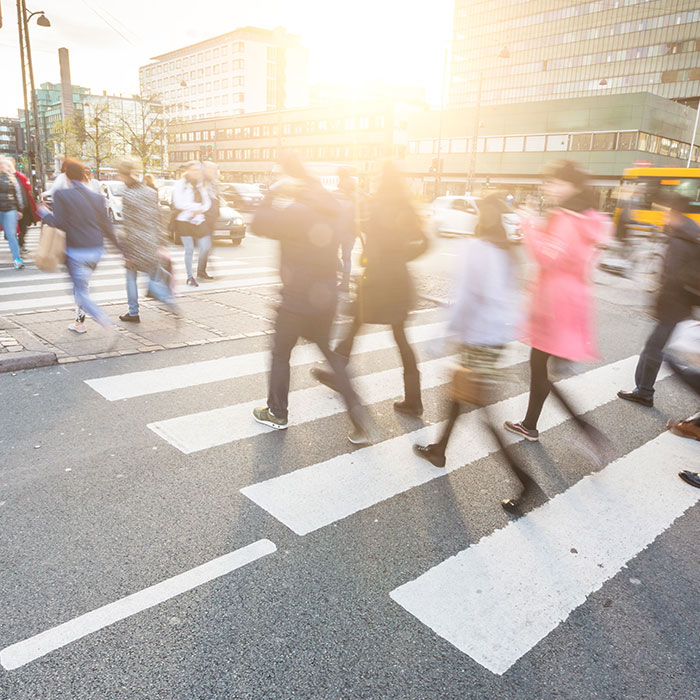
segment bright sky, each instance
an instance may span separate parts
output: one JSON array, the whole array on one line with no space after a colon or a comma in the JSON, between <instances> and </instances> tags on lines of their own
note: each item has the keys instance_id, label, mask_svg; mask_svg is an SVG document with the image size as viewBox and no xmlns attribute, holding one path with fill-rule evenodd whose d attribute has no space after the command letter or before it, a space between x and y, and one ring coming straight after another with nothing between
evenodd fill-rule
<instances>
[{"instance_id":1,"label":"bright sky","mask_svg":"<svg viewBox=\"0 0 700 700\"><path fill-rule=\"evenodd\" d=\"M395 0L237 0L29 0L28 10L44 10L52 23L50 28L37 27L33 18L30 30L36 83L59 81L58 48L64 46L70 50L72 81L98 94L104 89L109 93L130 95L138 92L138 67L154 56L247 25L271 28L282 26L302 36L303 43L310 51L311 81L354 83L373 80L385 80L396 84L426 86L429 101L439 104L444 50L451 33L453 0L433 0L430 4ZM0 116L15 116L22 102L15 0L0 0L4 24L0 31Z\"/></svg>"}]
</instances>

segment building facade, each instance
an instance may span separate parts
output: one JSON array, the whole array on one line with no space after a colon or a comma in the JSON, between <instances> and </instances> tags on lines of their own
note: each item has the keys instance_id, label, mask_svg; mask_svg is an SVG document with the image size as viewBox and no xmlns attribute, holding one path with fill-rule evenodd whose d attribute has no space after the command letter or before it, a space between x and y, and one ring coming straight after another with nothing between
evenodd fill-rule
<instances>
[{"instance_id":1,"label":"building facade","mask_svg":"<svg viewBox=\"0 0 700 700\"><path fill-rule=\"evenodd\" d=\"M24 151L24 139L19 119L15 118L4 118L0 117L0 156L5 156L14 158L21 165L21 158Z\"/></svg>"},{"instance_id":2,"label":"building facade","mask_svg":"<svg viewBox=\"0 0 700 700\"><path fill-rule=\"evenodd\" d=\"M308 50L301 46L301 37L286 32L283 28L268 30L252 27L245 27L153 58L151 63L139 69L141 95L155 98L162 103L168 116L184 120L207 118L304 106L309 104Z\"/></svg>"},{"instance_id":3,"label":"building facade","mask_svg":"<svg viewBox=\"0 0 700 700\"><path fill-rule=\"evenodd\" d=\"M697 0L498 0L455 0L449 102L451 108L476 104L480 75L482 79L482 104L522 103L543 100L613 94L636 93L644 91L697 106L700 95L700 7ZM507 57L498 56L504 44L508 48Z\"/></svg>"}]
</instances>

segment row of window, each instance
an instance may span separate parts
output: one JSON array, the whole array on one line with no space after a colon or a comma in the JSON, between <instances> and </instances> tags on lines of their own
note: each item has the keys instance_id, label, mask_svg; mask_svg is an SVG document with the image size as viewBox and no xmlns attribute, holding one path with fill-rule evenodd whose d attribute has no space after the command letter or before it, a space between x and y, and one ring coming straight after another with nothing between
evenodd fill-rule
<instances>
[{"instance_id":1,"label":"row of window","mask_svg":"<svg viewBox=\"0 0 700 700\"><path fill-rule=\"evenodd\" d=\"M229 52L229 45L226 44L221 46L178 59L160 63L153 66L144 67L142 70L145 75L158 75L170 72L222 57L228 56ZM230 46L230 50L231 54L243 53L245 46L244 42L233 42Z\"/></svg>"},{"instance_id":2,"label":"row of window","mask_svg":"<svg viewBox=\"0 0 700 700\"><path fill-rule=\"evenodd\" d=\"M307 161L337 161L378 159L386 156L384 146L376 144L353 144L351 145L326 145L302 147L297 149L303 159ZM277 161L277 149L273 147L258 148L219 149L214 152L216 162ZM170 153L170 161L181 163L199 159L211 152L202 150L174 151Z\"/></svg>"},{"instance_id":3,"label":"row of window","mask_svg":"<svg viewBox=\"0 0 700 700\"><path fill-rule=\"evenodd\" d=\"M192 81L226 73L232 71L236 72L245 70L245 63L244 59L238 59L228 63L215 64L207 67L172 75L165 78L149 80L144 80L144 85L147 89L156 90L170 86L179 84L184 81ZM237 79L234 76L233 80Z\"/></svg>"},{"instance_id":4,"label":"row of window","mask_svg":"<svg viewBox=\"0 0 700 700\"><path fill-rule=\"evenodd\" d=\"M490 153L551 152L620 151L628 151L637 150L687 160L690 150L690 144L671 139L637 131L623 132L583 132L567 134L547 134L480 137L477 142L477 151ZM441 140L440 149L441 154L465 154L471 152L471 138L449 138ZM409 153L421 155L438 155L438 139L416 139L409 141ZM700 146L694 146L692 161L700 161Z\"/></svg>"}]
</instances>

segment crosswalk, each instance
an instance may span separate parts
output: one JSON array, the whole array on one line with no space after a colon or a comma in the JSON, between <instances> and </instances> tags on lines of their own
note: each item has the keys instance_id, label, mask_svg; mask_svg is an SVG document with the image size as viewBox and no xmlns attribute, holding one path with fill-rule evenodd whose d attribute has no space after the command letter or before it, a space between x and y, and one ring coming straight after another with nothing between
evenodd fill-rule
<instances>
[{"instance_id":1,"label":"crosswalk","mask_svg":"<svg viewBox=\"0 0 700 700\"><path fill-rule=\"evenodd\" d=\"M0 315L73 306L72 286L65 269L45 274L33 267L31 253L25 259L26 269L19 271L14 270L7 254L1 258L7 262L0 266ZM216 278L196 288L188 287L178 283L177 293L197 294L208 291L273 285L279 282L277 269L248 260L224 260L213 251L206 269ZM90 287L93 299L99 303L125 301L126 297L124 267L121 255L108 249L91 278ZM170 250L178 282L185 283L184 252L181 247L172 247ZM37 249L40 234L37 226L28 230L26 242L30 252Z\"/></svg>"},{"instance_id":2,"label":"crosswalk","mask_svg":"<svg viewBox=\"0 0 700 700\"><path fill-rule=\"evenodd\" d=\"M403 583L387 593L402 624L415 620L496 675L507 671L654 540L700 499L700 492L684 485L674 474L700 460L699 444L660 432L599 471L589 474L549 501L426 571L410 570ZM498 452L498 447L482 425L483 408L462 415L447 452L447 468L439 469L413 455L411 445L434 439L443 423L417 427L415 421L406 423L402 434L380 438L373 444L360 449L339 443L334 456L257 482L254 476L240 490L241 496L300 538L346 520L370 508L380 508L409 491L421 489ZM268 429L252 421L252 407L265 404L260 391L269 362L266 349L258 352L86 379L85 384L104 402L139 402L138 420L179 452L190 455L256 439ZM366 369L383 352L379 368L354 378L359 395L374 413L387 409L383 402L402 394L401 367L386 368L386 350L392 347L391 333L381 329L369 329L357 339L356 351ZM633 374L637 358L632 355L560 380L560 388L576 397L578 411L589 414L605 408ZM435 311L415 315L408 334L419 356L423 389L443 387L448 381L452 349L442 342L448 334ZM89 613L80 629L50 630L33 645L18 645L0 652L0 663L12 669L50 651L65 643L145 608L138 594L134 602ZM318 425L317 439L324 442L321 421L344 410L337 396L325 386L293 389L290 395L290 426L284 438L287 444ZM235 385L250 387L233 399L223 390L225 405L172 417L169 396L186 397L204 387L212 387L247 377L261 380ZM521 417L527 404L527 393L519 393L487 407L495 422ZM567 416L554 401L546 403L539 427L545 447L550 433L567 421ZM298 369L310 368L321 357L312 345L300 345L293 351L292 365ZM528 348L515 344L503 364L525 379ZM260 553L273 555L276 546L265 539ZM519 438L504 432L503 440L510 445ZM427 357L438 345L443 348L440 357ZM178 591L190 590L195 584L176 587ZM155 394L165 400L146 401ZM663 369L659 382L669 376Z\"/></svg>"}]
</instances>

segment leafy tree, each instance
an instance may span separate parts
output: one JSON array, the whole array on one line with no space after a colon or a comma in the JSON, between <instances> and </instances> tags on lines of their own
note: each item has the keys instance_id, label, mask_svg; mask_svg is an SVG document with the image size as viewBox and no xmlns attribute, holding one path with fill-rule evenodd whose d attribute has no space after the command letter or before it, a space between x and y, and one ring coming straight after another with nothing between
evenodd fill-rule
<instances>
[{"instance_id":1,"label":"leafy tree","mask_svg":"<svg viewBox=\"0 0 700 700\"><path fill-rule=\"evenodd\" d=\"M84 157L95 169L95 178L100 179L100 169L117 155L119 149L115 147L113 120L109 101L88 104L84 108L85 113L82 120L84 137Z\"/></svg>"},{"instance_id":2,"label":"leafy tree","mask_svg":"<svg viewBox=\"0 0 700 700\"><path fill-rule=\"evenodd\" d=\"M165 141L167 134L168 121L164 117L164 111L162 106L156 99L139 96L135 96L138 106L137 114L131 120L123 115L118 115L115 121L115 130L126 146L131 150L131 154L139 159L146 170L152 168L156 160L160 162L162 156L165 152Z\"/></svg>"}]
</instances>

